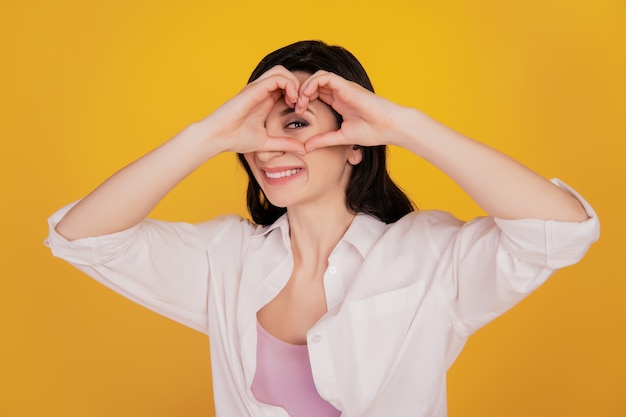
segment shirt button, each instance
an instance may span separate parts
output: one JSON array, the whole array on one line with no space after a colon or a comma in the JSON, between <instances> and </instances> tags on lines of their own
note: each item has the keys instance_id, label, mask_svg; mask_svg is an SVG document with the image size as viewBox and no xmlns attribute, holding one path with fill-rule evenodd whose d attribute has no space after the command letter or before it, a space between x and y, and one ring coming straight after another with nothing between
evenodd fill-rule
<instances>
[{"instance_id":1,"label":"shirt button","mask_svg":"<svg viewBox=\"0 0 626 417\"><path fill-rule=\"evenodd\" d=\"M337 268L334 266L330 266L329 269L329 273L334 274L337 272Z\"/></svg>"},{"instance_id":2,"label":"shirt button","mask_svg":"<svg viewBox=\"0 0 626 417\"><path fill-rule=\"evenodd\" d=\"M314 335L313 337L312 335L311 342L313 343L317 343L321 342L322 338L320 335Z\"/></svg>"}]
</instances>

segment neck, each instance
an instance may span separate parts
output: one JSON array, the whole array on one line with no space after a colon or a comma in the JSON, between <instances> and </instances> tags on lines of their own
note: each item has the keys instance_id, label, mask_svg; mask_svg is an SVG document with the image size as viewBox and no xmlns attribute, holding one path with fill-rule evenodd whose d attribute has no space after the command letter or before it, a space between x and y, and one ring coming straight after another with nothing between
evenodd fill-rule
<instances>
[{"instance_id":1,"label":"neck","mask_svg":"<svg viewBox=\"0 0 626 417\"><path fill-rule=\"evenodd\" d=\"M330 254L349 227L355 215L349 212L343 204L341 207L320 206L315 208L311 207L303 208L289 208L287 213L289 219L291 244L295 263L301 265L316 265L325 264Z\"/></svg>"}]
</instances>

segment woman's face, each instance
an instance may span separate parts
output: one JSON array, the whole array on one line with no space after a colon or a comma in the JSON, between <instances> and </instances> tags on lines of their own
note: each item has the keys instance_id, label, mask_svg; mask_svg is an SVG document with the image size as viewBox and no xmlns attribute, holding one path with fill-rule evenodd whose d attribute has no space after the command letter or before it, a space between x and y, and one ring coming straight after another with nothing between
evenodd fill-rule
<instances>
[{"instance_id":1,"label":"woman's face","mask_svg":"<svg viewBox=\"0 0 626 417\"><path fill-rule=\"evenodd\" d=\"M334 146L317 149L304 155L288 152L260 152L248 153L244 155L256 179L270 202L276 206L289 208L314 203L321 203L328 207L345 207L345 193L352 167L361 161L361 150L348 146ZM268 115L266 125L268 135L278 137L291 137L303 142L316 135L338 129L337 122L333 113L328 105L319 100L311 101L303 115L296 115L290 107L282 100L278 100ZM309 73L293 72L301 82L308 78Z\"/></svg>"}]
</instances>

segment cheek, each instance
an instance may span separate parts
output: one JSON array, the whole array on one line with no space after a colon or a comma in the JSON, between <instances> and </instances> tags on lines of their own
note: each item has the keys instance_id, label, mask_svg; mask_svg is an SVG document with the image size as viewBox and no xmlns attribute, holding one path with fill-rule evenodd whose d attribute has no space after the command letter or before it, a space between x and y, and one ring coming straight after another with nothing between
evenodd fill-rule
<instances>
[{"instance_id":1,"label":"cheek","mask_svg":"<svg viewBox=\"0 0 626 417\"><path fill-rule=\"evenodd\" d=\"M313 152L319 152L316 156L315 164L318 168L321 175L332 177L340 176L341 178L345 173L345 169L352 167L348 162L347 154L345 150L345 146L336 146L334 147L322 148Z\"/></svg>"},{"instance_id":2,"label":"cheek","mask_svg":"<svg viewBox=\"0 0 626 417\"><path fill-rule=\"evenodd\" d=\"M254 155L251 153L245 153L243 155L246 162L250 168L253 168L254 164Z\"/></svg>"},{"instance_id":3,"label":"cheek","mask_svg":"<svg viewBox=\"0 0 626 417\"><path fill-rule=\"evenodd\" d=\"M244 158L249 167L257 181L258 181L257 174L258 176L258 169L256 168L255 157L254 153L246 153L245 155L244 153Z\"/></svg>"}]
</instances>

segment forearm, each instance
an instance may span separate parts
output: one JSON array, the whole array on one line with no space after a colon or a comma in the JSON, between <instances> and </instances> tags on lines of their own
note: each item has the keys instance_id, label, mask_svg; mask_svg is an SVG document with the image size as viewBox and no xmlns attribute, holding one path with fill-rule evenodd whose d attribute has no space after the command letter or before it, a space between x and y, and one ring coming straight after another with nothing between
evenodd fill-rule
<instances>
[{"instance_id":1,"label":"forearm","mask_svg":"<svg viewBox=\"0 0 626 417\"><path fill-rule=\"evenodd\" d=\"M91 236L97 236L112 233L126 229L140 222L172 188L207 160L221 152L219 141L210 139L200 122L190 126L164 144L117 172L72 208L57 225L56 229L59 234L70 240Z\"/></svg>"},{"instance_id":2,"label":"forearm","mask_svg":"<svg viewBox=\"0 0 626 417\"><path fill-rule=\"evenodd\" d=\"M588 216L578 201L570 194L516 161L496 150L462 135L433 120L417 110L406 110L401 125L405 127L398 145L411 151L435 165L449 176L467 192L479 206L491 215L505 219L514 219L531 218L548 220L575 221L585 220Z\"/></svg>"}]
</instances>

